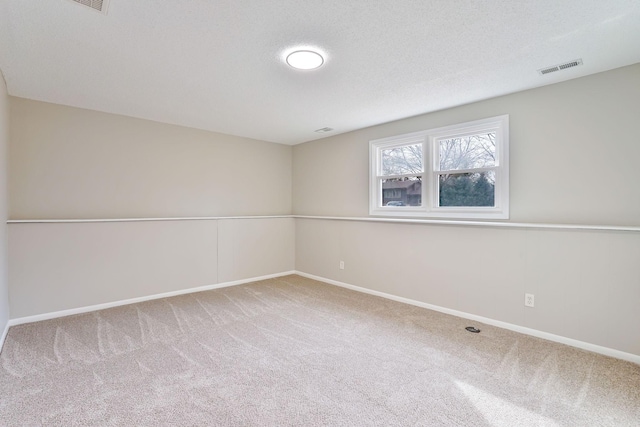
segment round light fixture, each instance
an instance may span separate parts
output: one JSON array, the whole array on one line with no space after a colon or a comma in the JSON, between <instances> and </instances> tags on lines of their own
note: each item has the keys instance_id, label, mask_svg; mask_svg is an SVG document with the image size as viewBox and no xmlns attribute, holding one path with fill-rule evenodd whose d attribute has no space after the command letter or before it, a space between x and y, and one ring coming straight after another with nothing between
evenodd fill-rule
<instances>
[{"instance_id":1,"label":"round light fixture","mask_svg":"<svg viewBox=\"0 0 640 427\"><path fill-rule=\"evenodd\" d=\"M321 66L324 62L324 58L318 53L313 51L307 50L300 50L290 53L286 58L287 64L294 68L304 70L309 70L317 68Z\"/></svg>"}]
</instances>

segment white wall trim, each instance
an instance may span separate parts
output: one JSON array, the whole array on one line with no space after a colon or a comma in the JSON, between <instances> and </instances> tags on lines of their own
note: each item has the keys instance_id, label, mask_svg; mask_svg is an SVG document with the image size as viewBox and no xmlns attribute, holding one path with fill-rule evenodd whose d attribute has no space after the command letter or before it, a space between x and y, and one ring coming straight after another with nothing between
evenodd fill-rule
<instances>
[{"instance_id":1,"label":"white wall trim","mask_svg":"<svg viewBox=\"0 0 640 427\"><path fill-rule=\"evenodd\" d=\"M478 221L456 220L407 219L401 218L354 217L311 216L301 215L293 215L294 218L305 219L330 220L346 221L367 222L403 223L429 225L445 225L462 226L485 227L508 228L533 229L549 229L572 230L614 231L631 232L640 232L640 226L591 225L569 224L524 223L507 222L497 221Z\"/></svg>"},{"instance_id":2,"label":"white wall trim","mask_svg":"<svg viewBox=\"0 0 640 427\"><path fill-rule=\"evenodd\" d=\"M272 215L270 216L237 216L215 217L178 217L156 218L125 218L103 219L38 219L22 220L18 219L14 220L8 220L6 224L15 224L48 223L87 223L122 222L135 222L158 221L182 221L205 220L229 220L252 219L264 219L287 218L293 218L293 215Z\"/></svg>"},{"instance_id":3,"label":"white wall trim","mask_svg":"<svg viewBox=\"0 0 640 427\"><path fill-rule=\"evenodd\" d=\"M10 327L11 326L10 319L5 326L1 336L0 337L0 352L1 352Z\"/></svg>"},{"instance_id":4,"label":"white wall trim","mask_svg":"<svg viewBox=\"0 0 640 427\"><path fill-rule=\"evenodd\" d=\"M100 304L17 318L8 321L0 338L0 350L2 349L10 327L18 325L85 313L131 304L175 296L222 288L228 287L295 274L329 284L372 295L440 312L475 321L559 343L638 364L640 364L640 355L633 354L553 334L456 310L430 304L419 301L361 287L299 271L289 271L234 281L197 287Z\"/></svg>"},{"instance_id":5,"label":"white wall trim","mask_svg":"<svg viewBox=\"0 0 640 427\"><path fill-rule=\"evenodd\" d=\"M298 271L295 271L295 274L315 280L356 291L424 308L459 317L479 322L524 334L567 345L600 354L635 363L640 365L640 355L633 354L561 336L525 327L476 315L426 303L419 301L365 288L330 279Z\"/></svg>"},{"instance_id":6,"label":"white wall trim","mask_svg":"<svg viewBox=\"0 0 640 427\"><path fill-rule=\"evenodd\" d=\"M167 221L223 220L268 219L286 218L367 222L402 223L428 225L438 225L484 227L532 229L586 230L605 231L640 232L640 226L591 225L587 224L558 224L536 223L522 223L498 221L439 220L435 219L417 219L395 218L316 216L302 215L273 215L269 216L239 216L217 217L184 217L150 218L80 219L18 219L8 220L7 224L59 223L93 223L126 222Z\"/></svg>"},{"instance_id":7,"label":"white wall trim","mask_svg":"<svg viewBox=\"0 0 640 427\"><path fill-rule=\"evenodd\" d=\"M157 294L123 300L116 301L88 306L29 316L22 317L9 320L5 331L5 335L9 327L29 323L91 312L126 305L181 295L222 288L234 286L253 282L295 274L295 271L288 271L279 273L228 282L178 290ZM2 344L4 341L4 334L3 339Z\"/></svg>"}]
</instances>

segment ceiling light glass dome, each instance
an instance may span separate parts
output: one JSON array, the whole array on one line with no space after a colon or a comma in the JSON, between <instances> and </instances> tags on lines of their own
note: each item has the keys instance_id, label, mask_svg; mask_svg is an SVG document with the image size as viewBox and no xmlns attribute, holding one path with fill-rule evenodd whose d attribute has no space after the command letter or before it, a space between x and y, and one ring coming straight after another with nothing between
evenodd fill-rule
<instances>
[{"instance_id":1,"label":"ceiling light glass dome","mask_svg":"<svg viewBox=\"0 0 640 427\"><path fill-rule=\"evenodd\" d=\"M314 51L308 50L299 50L291 53L287 56L286 60L287 64L294 68L304 70L309 70L317 68L321 66L324 62L324 58L318 53Z\"/></svg>"}]
</instances>

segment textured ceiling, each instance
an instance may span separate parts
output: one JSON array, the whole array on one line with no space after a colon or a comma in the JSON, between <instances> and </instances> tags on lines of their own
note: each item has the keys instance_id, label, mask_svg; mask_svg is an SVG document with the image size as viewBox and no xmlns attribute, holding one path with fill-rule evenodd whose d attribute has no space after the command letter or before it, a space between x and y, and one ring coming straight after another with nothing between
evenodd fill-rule
<instances>
[{"instance_id":1,"label":"textured ceiling","mask_svg":"<svg viewBox=\"0 0 640 427\"><path fill-rule=\"evenodd\" d=\"M106 16L69 0L0 0L0 64L11 95L287 144L295 144L348 131L640 62L640 1L636 0L387 0L110 0ZM326 54L325 66L313 71L294 71L282 61L285 54L297 47L316 47ZM583 66L541 76L536 70L582 57ZM322 135L313 131L327 126L336 129Z\"/></svg>"}]
</instances>

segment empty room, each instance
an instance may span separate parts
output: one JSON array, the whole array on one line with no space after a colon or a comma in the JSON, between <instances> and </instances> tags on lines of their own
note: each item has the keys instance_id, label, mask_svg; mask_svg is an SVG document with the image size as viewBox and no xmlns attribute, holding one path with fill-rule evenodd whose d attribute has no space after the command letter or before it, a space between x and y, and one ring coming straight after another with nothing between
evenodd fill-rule
<instances>
[{"instance_id":1,"label":"empty room","mask_svg":"<svg viewBox=\"0 0 640 427\"><path fill-rule=\"evenodd\" d=\"M0 0L0 426L566 426L640 426L640 135L640 2L629 0L441 1L161 0Z\"/></svg>"}]
</instances>

